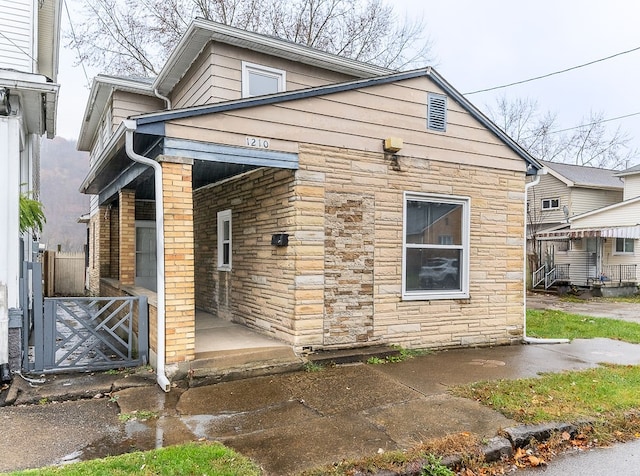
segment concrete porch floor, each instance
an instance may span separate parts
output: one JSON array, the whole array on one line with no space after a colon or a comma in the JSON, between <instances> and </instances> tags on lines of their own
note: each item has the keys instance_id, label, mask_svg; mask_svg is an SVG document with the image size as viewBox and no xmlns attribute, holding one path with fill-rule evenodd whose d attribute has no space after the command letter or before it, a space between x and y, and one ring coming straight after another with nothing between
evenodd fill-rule
<instances>
[{"instance_id":1,"label":"concrete porch floor","mask_svg":"<svg viewBox=\"0 0 640 476\"><path fill-rule=\"evenodd\" d=\"M302 358L296 355L292 346L278 340L265 336L242 325L218 318L209 313L198 310L196 314L196 325L195 360L190 363L190 375L201 384L223 380L232 380L270 373L277 373L300 369L304 362Z\"/></svg>"},{"instance_id":2,"label":"concrete porch floor","mask_svg":"<svg viewBox=\"0 0 640 476\"><path fill-rule=\"evenodd\" d=\"M216 317L208 312L196 310L196 341L195 346L196 354L196 358L200 358L207 354L214 352L232 350L277 347L292 348L288 344L263 335L240 324L224 320Z\"/></svg>"}]
</instances>

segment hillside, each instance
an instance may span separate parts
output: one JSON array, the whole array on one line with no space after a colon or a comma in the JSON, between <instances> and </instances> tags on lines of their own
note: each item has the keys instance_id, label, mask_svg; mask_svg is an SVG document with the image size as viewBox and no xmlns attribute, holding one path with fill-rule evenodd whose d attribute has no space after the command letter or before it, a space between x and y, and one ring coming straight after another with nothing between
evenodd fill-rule
<instances>
[{"instance_id":1,"label":"hillside","mask_svg":"<svg viewBox=\"0 0 640 476\"><path fill-rule=\"evenodd\" d=\"M44 205L46 221L40 242L47 244L48 248L53 250L59 243L64 251L81 251L86 241L86 225L77 223L78 217L89 212L89 196L81 194L78 190L89 169L89 157L87 153L77 151L75 141L71 141L58 137L52 140L43 139L41 145L41 188L40 199Z\"/></svg>"}]
</instances>

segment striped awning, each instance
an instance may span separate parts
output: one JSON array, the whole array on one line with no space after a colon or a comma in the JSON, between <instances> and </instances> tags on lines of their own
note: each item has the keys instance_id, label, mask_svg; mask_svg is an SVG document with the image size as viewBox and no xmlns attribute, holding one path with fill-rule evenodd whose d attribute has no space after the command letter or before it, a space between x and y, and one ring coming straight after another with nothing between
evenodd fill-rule
<instances>
[{"instance_id":1,"label":"striped awning","mask_svg":"<svg viewBox=\"0 0 640 476\"><path fill-rule=\"evenodd\" d=\"M590 238L598 237L605 238L617 238L640 239L640 225L634 225L636 226L622 227L581 228L557 230L536 233L536 239L567 239Z\"/></svg>"}]
</instances>

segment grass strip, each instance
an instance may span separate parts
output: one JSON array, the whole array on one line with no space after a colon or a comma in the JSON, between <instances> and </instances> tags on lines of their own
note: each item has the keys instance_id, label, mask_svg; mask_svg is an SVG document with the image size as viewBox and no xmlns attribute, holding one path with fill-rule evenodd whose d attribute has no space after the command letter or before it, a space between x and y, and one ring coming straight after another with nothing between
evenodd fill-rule
<instances>
[{"instance_id":1,"label":"grass strip","mask_svg":"<svg viewBox=\"0 0 640 476\"><path fill-rule=\"evenodd\" d=\"M591 317L554 310L527 310L527 332L529 336L544 338L566 338L570 339L581 338L608 338L620 340L632 343L640 343L640 324L615 319Z\"/></svg>"},{"instance_id":2,"label":"grass strip","mask_svg":"<svg viewBox=\"0 0 640 476\"><path fill-rule=\"evenodd\" d=\"M154 476L208 475L223 476L257 476L261 474L257 466L247 458L218 443L204 442L178 445L145 452L136 452L89 461L70 464L65 466L44 468L8 473L13 476L20 475L59 476L118 476L131 475Z\"/></svg>"},{"instance_id":3,"label":"grass strip","mask_svg":"<svg viewBox=\"0 0 640 476\"><path fill-rule=\"evenodd\" d=\"M506 416L523 423L539 423L553 421L562 421L575 422L583 420L604 421L628 418L629 412L636 414L640 408L640 366L606 365L588 370L543 374L537 378L513 380L486 381L450 388L451 394L476 400L502 413Z\"/></svg>"}]
</instances>

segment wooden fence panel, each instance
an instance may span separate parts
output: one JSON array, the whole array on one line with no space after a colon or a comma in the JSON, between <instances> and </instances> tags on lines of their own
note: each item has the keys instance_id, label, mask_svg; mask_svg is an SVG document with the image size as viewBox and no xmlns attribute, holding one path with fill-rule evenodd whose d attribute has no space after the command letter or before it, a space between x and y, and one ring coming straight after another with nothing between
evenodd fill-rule
<instances>
[{"instance_id":1,"label":"wooden fence panel","mask_svg":"<svg viewBox=\"0 0 640 476\"><path fill-rule=\"evenodd\" d=\"M54 287L56 296L83 296L85 289L85 256L83 252L55 252L55 258Z\"/></svg>"}]
</instances>

